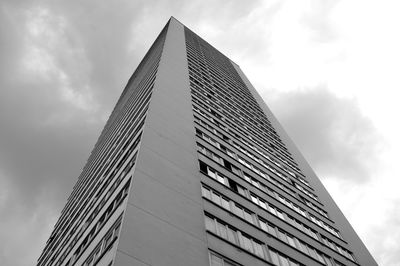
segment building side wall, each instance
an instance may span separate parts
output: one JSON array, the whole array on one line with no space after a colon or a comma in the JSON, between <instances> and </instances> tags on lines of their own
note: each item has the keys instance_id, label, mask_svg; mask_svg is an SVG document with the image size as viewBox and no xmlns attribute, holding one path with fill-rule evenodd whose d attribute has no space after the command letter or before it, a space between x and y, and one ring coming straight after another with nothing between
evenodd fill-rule
<instances>
[{"instance_id":1,"label":"building side wall","mask_svg":"<svg viewBox=\"0 0 400 266\"><path fill-rule=\"evenodd\" d=\"M194 147L194 136L193 117L191 109L186 53L183 29L181 24L172 18L169 26L157 75L156 80L142 139L122 228L114 265L158 265L163 266L174 265L209 265L200 186L200 180L198 176L197 154Z\"/></svg>"},{"instance_id":2,"label":"building side wall","mask_svg":"<svg viewBox=\"0 0 400 266\"><path fill-rule=\"evenodd\" d=\"M270 120L272 124L294 158L312 186L315 190L320 200L324 205L330 216L341 233L344 239L353 251L360 265L371 266L377 264L369 252L348 221L338 207L320 180L300 152L266 104L247 78L241 70L239 66L232 62L236 70L262 109Z\"/></svg>"}]
</instances>

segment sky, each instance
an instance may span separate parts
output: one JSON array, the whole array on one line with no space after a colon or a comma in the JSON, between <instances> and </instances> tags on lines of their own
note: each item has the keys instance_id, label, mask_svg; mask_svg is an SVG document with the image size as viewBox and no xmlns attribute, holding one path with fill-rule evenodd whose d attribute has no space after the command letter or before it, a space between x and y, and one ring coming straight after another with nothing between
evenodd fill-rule
<instances>
[{"instance_id":1,"label":"sky","mask_svg":"<svg viewBox=\"0 0 400 266\"><path fill-rule=\"evenodd\" d=\"M111 111L130 76L170 16L174 16L238 64L270 107L327 188L379 265L391 266L400 265L400 204L398 160L400 126L397 117L400 113L399 97L400 81L400 30L399 1L313 0L234 1L184 0L110 1L39 1L0 0L0 265L5 266L23 266L34 265Z\"/></svg>"}]
</instances>

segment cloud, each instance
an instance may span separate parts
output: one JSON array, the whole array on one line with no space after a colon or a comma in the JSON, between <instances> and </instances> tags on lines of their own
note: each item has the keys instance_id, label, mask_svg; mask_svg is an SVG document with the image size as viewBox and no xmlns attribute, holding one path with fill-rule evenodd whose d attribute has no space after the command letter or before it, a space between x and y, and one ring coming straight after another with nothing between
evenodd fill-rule
<instances>
[{"instance_id":1,"label":"cloud","mask_svg":"<svg viewBox=\"0 0 400 266\"><path fill-rule=\"evenodd\" d=\"M361 113L355 100L338 97L322 86L316 88L293 91L284 93L270 92L265 97L279 120L300 150L309 161L311 165L319 174L321 178L333 176L356 182L365 182L369 180L374 170L379 164L379 152L383 146L383 141L371 121Z\"/></svg>"},{"instance_id":2,"label":"cloud","mask_svg":"<svg viewBox=\"0 0 400 266\"><path fill-rule=\"evenodd\" d=\"M3 2L0 6L0 58L0 132L0 239L0 260L3 265L32 265L37 259L54 223L84 164L104 123L103 116L109 113L111 107L103 104L90 80L91 63L82 44L82 36L76 33L66 14L56 14L48 6L34 6L11 2Z\"/></svg>"},{"instance_id":3,"label":"cloud","mask_svg":"<svg viewBox=\"0 0 400 266\"><path fill-rule=\"evenodd\" d=\"M35 204L21 199L21 195L18 190L13 184L7 183L10 179L0 172L0 209L1 213L0 226L3 230L0 230L0 238L4 241L0 247L0 260L3 265L33 265L41 251L43 245L48 237L48 234L57 219L58 213L49 201L49 199L54 198L56 191L52 190L47 191L43 190L41 194L28 200L35 200Z\"/></svg>"},{"instance_id":4,"label":"cloud","mask_svg":"<svg viewBox=\"0 0 400 266\"><path fill-rule=\"evenodd\" d=\"M400 232L398 229L400 226L400 219L398 214L400 213L400 199L395 201L391 202L389 207L385 214L386 219L382 223L378 225L374 225L371 229L375 234L369 234L368 241L371 245L372 249L378 254L377 258L381 265L391 266L395 266L399 265L400 257L400 246L397 239L400 239Z\"/></svg>"}]
</instances>

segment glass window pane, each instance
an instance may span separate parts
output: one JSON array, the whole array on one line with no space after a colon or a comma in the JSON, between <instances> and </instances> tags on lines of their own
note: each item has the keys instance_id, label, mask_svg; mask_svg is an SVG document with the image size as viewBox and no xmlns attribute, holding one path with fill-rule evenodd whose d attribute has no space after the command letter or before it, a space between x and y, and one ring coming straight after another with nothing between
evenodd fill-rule
<instances>
[{"instance_id":1,"label":"glass window pane","mask_svg":"<svg viewBox=\"0 0 400 266\"><path fill-rule=\"evenodd\" d=\"M235 204L233 207L234 213L240 217L243 218L243 210Z\"/></svg>"},{"instance_id":2,"label":"glass window pane","mask_svg":"<svg viewBox=\"0 0 400 266\"><path fill-rule=\"evenodd\" d=\"M215 222L214 220L207 216L205 218L205 223L206 229L214 233L216 233L216 229Z\"/></svg>"},{"instance_id":3,"label":"glass window pane","mask_svg":"<svg viewBox=\"0 0 400 266\"><path fill-rule=\"evenodd\" d=\"M237 241L235 235L236 237L236 232L232 230L232 229L228 227L227 231L228 239L231 242L237 244Z\"/></svg>"},{"instance_id":4,"label":"glass window pane","mask_svg":"<svg viewBox=\"0 0 400 266\"><path fill-rule=\"evenodd\" d=\"M253 221L253 219L252 215L248 212L244 210L244 216L245 220L246 220L251 223L255 223Z\"/></svg>"},{"instance_id":5,"label":"glass window pane","mask_svg":"<svg viewBox=\"0 0 400 266\"><path fill-rule=\"evenodd\" d=\"M230 205L228 200L222 197L221 199L222 207L228 210L230 210Z\"/></svg>"},{"instance_id":6,"label":"glass window pane","mask_svg":"<svg viewBox=\"0 0 400 266\"><path fill-rule=\"evenodd\" d=\"M277 237L277 234L275 228L268 224L267 227L268 225L268 232L274 236Z\"/></svg>"},{"instance_id":7,"label":"glass window pane","mask_svg":"<svg viewBox=\"0 0 400 266\"><path fill-rule=\"evenodd\" d=\"M214 154L212 154L212 156L213 160L219 163L221 163L221 158L218 156Z\"/></svg>"},{"instance_id":8,"label":"glass window pane","mask_svg":"<svg viewBox=\"0 0 400 266\"><path fill-rule=\"evenodd\" d=\"M243 240L244 244L243 248L253 253L253 249L251 240L248 238L244 236L243 235Z\"/></svg>"},{"instance_id":9,"label":"glass window pane","mask_svg":"<svg viewBox=\"0 0 400 266\"><path fill-rule=\"evenodd\" d=\"M261 229L267 232L268 232L268 228L265 222L261 220L260 221L260 225Z\"/></svg>"},{"instance_id":10,"label":"glass window pane","mask_svg":"<svg viewBox=\"0 0 400 266\"><path fill-rule=\"evenodd\" d=\"M252 183L252 185L258 188L259 188L259 183L255 180L253 178Z\"/></svg>"},{"instance_id":11,"label":"glass window pane","mask_svg":"<svg viewBox=\"0 0 400 266\"><path fill-rule=\"evenodd\" d=\"M284 218L283 213L277 210L277 216L283 220L284 220Z\"/></svg>"},{"instance_id":12,"label":"glass window pane","mask_svg":"<svg viewBox=\"0 0 400 266\"><path fill-rule=\"evenodd\" d=\"M308 251L311 257L312 256L314 258L316 258L316 254L314 249L309 247L310 246L307 246L308 250Z\"/></svg>"},{"instance_id":13,"label":"glass window pane","mask_svg":"<svg viewBox=\"0 0 400 266\"><path fill-rule=\"evenodd\" d=\"M217 255L211 254L211 266L223 266L223 260L219 257L215 256Z\"/></svg>"},{"instance_id":14,"label":"glass window pane","mask_svg":"<svg viewBox=\"0 0 400 266\"><path fill-rule=\"evenodd\" d=\"M209 168L207 168L208 172L207 172L209 176L213 178L214 179L216 179L216 175L214 171Z\"/></svg>"},{"instance_id":15,"label":"glass window pane","mask_svg":"<svg viewBox=\"0 0 400 266\"><path fill-rule=\"evenodd\" d=\"M271 250L269 250L269 251L271 258L272 263L279 266L279 262L278 255L277 253Z\"/></svg>"},{"instance_id":16,"label":"glass window pane","mask_svg":"<svg viewBox=\"0 0 400 266\"><path fill-rule=\"evenodd\" d=\"M225 180L224 177L223 177L219 175L217 175L217 181L223 184L225 184Z\"/></svg>"},{"instance_id":17,"label":"glass window pane","mask_svg":"<svg viewBox=\"0 0 400 266\"><path fill-rule=\"evenodd\" d=\"M218 195L214 193L212 193L212 201L219 205L221 205L220 199L219 195Z\"/></svg>"},{"instance_id":18,"label":"glass window pane","mask_svg":"<svg viewBox=\"0 0 400 266\"><path fill-rule=\"evenodd\" d=\"M112 234L110 233L105 237L104 241L103 248L102 250L104 251L108 246L111 242L112 238Z\"/></svg>"},{"instance_id":19,"label":"glass window pane","mask_svg":"<svg viewBox=\"0 0 400 266\"><path fill-rule=\"evenodd\" d=\"M232 165L232 170L235 174L240 175L241 175L241 173L240 169L233 166Z\"/></svg>"},{"instance_id":20,"label":"glass window pane","mask_svg":"<svg viewBox=\"0 0 400 266\"><path fill-rule=\"evenodd\" d=\"M326 264L329 266L333 266L332 262L331 262L330 258L329 258L325 256L324 256Z\"/></svg>"},{"instance_id":21,"label":"glass window pane","mask_svg":"<svg viewBox=\"0 0 400 266\"><path fill-rule=\"evenodd\" d=\"M270 206L268 204L268 211L275 215L276 217L277 213L276 215L276 210Z\"/></svg>"},{"instance_id":22,"label":"glass window pane","mask_svg":"<svg viewBox=\"0 0 400 266\"><path fill-rule=\"evenodd\" d=\"M236 265L227 261L224 261L224 266L236 266Z\"/></svg>"},{"instance_id":23,"label":"glass window pane","mask_svg":"<svg viewBox=\"0 0 400 266\"><path fill-rule=\"evenodd\" d=\"M87 260L85 264L87 266L91 265L93 261L93 257L91 257L88 259Z\"/></svg>"},{"instance_id":24,"label":"glass window pane","mask_svg":"<svg viewBox=\"0 0 400 266\"><path fill-rule=\"evenodd\" d=\"M288 259L282 256L280 256L280 261L282 266L289 266L289 263Z\"/></svg>"},{"instance_id":25,"label":"glass window pane","mask_svg":"<svg viewBox=\"0 0 400 266\"><path fill-rule=\"evenodd\" d=\"M306 246L306 245L301 242L299 242L301 247L301 249L304 253L309 254L308 251L307 247Z\"/></svg>"},{"instance_id":26,"label":"glass window pane","mask_svg":"<svg viewBox=\"0 0 400 266\"><path fill-rule=\"evenodd\" d=\"M202 187L202 195L208 199L211 199L211 195L210 190L204 187Z\"/></svg>"},{"instance_id":27,"label":"glass window pane","mask_svg":"<svg viewBox=\"0 0 400 266\"><path fill-rule=\"evenodd\" d=\"M258 200L255 196L251 195L251 199L254 203L258 204Z\"/></svg>"},{"instance_id":28,"label":"glass window pane","mask_svg":"<svg viewBox=\"0 0 400 266\"><path fill-rule=\"evenodd\" d=\"M254 253L258 256L264 258L264 255L262 247L259 243L254 242Z\"/></svg>"},{"instance_id":29,"label":"glass window pane","mask_svg":"<svg viewBox=\"0 0 400 266\"><path fill-rule=\"evenodd\" d=\"M318 260L322 263L325 264L325 262L321 254L317 251L316 253L317 255Z\"/></svg>"},{"instance_id":30,"label":"glass window pane","mask_svg":"<svg viewBox=\"0 0 400 266\"><path fill-rule=\"evenodd\" d=\"M113 233L114 237L117 236L118 236L121 226L121 224L117 225L114 229L114 235Z\"/></svg>"},{"instance_id":31,"label":"glass window pane","mask_svg":"<svg viewBox=\"0 0 400 266\"><path fill-rule=\"evenodd\" d=\"M244 247L244 242L242 234L240 232L236 232L238 233L236 234L239 242L239 245L242 247Z\"/></svg>"},{"instance_id":32,"label":"glass window pane","mask_svg":"<svg viewBox=\"0 0 400 266\"><path fill-rule=\"evenodd\" d=\"M218 230L219 234L218 232L219 236L220 236L225 239L228 239L227 234L227 230L225 225L218 222L217 221Z\"/></svg>"},{"instance_id":33,"label":"glass window pane","mask_svg":"<svg viewBox=\"0 0 400 266\"><path fill-rule=\"evenodd\" d=\"M286 234L279 230L278 229L279 238L286 243L287 243L287 241Z\"/></svg>"},{"instance_id":34,"label":"glass window pane","mask_svg":"<svg viewBox=\"0 0 400 266\"><path fill-rule=\"evenodd\" d=\"M246 196L245 190L241 187L239 186L237 187L238 189L238 193L242 195L242 196Z\"/></svg>"},{"instance_id":35,"label":"glass window pane","mask_svg":"<svg viewBox=\"0 0 400 266\"><path fill-rule=\"evenodd\" d=\"M294 239L290 236L287 235L287 239L289 244L294 247L296 248L296 245Z\"/></svg>"}]
</instances>

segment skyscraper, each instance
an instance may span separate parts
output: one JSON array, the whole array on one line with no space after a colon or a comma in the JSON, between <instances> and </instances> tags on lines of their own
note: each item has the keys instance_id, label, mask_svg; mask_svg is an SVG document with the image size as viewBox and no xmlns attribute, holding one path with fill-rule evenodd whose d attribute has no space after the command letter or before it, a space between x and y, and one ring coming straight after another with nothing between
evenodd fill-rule
<instances>
[{"instance_id":1,"label":"skyscraper","mask_svg":"<svg viewBox=\"0 0 400 266\"><path fill-rule=\"evenodd\" d=\"M96 144L38 261L38 266L107 265L197 266L202 265L222 266L243 265L359 265L368 266L377 264L309 166L238 66L175 19L171 18L129 80Z\"/></svg>"}]
</instances>

